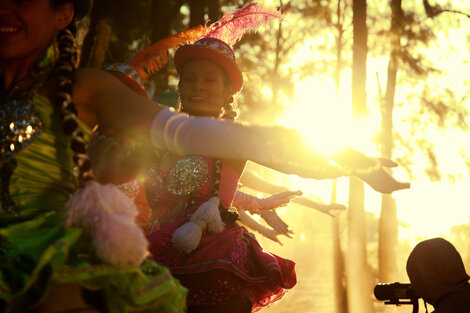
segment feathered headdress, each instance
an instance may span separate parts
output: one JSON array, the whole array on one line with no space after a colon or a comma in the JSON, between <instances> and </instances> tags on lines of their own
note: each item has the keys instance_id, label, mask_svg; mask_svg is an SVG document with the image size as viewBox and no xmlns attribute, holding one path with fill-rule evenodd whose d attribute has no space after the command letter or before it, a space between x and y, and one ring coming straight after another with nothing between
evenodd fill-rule
<instances>
[{"instance_id":1,"label":"feathered headdress","mask_svg":"<svg viewBox=\"0 0 470 313\"><path fill-rule=\"evenodd\" d=\"M176 70L179 74L185 62L193 58L205 58L219 65L230 77L234 93L239 91L242 87L243 83L243 76L236 62L235 54L232 49L233 45L240 40L247 31L255 29L276 19L283 19L282 13L276 9L266 8L256 3L251 3L245 7L225 14L219 21L207 26L207 31L196 38L196 42L180 47L177 51L174 58Z\"/></svg>"},{"instance_id":2,"label":"feathered headdress","mask_svg":"<svg viewBox=\"0 0 470 313\"><path fill-rule=\"evenodd\" d=\"M250 30L253 30L263 25L266 25L277 19L284 20L283 15L280 10L266 7L254 2L240 9L225 13L220 20L208 26L209 30L195 39L199 40L203 38L215 38L223 41L230 46L232 46L241 39L246 32Z\"/></svg>"},{"instance_id":3,"label":"feathered headdress","mask_svg":"<svg viewBox=\"0 0 470 313\"><path fill-rule=\"evenodd\" d=\"M154 44L136 54L130 62L130 65L134 67L142 78L147 78L150 74L155 72L162 68L168 61L168 50L173 49L185 44L194 42L194 40L209 30L203 26L198 26L188 30L171 36L158 41Z\"/></svg>"},{"instance_id":4,"label":"feathered headdress","mask_svg":"<svg viewBox=\"0 0 470 313\"><path fill-rule=\"evenodd\" d=\"M204 38L214 38L223 41L231 47L242 38L247 31L252 30L269 23L276 19L283 19L283 15L279 10L263 6L254 2L240 9L225 13L220 20L208 26L198 26L163 39L136 54L132 59L130 63L137 71L141 78L145 79L151 74L162 68L168 61L168 50L177 48L186 44L192 44L197 41Z\"/></svg>"}]
</instances>

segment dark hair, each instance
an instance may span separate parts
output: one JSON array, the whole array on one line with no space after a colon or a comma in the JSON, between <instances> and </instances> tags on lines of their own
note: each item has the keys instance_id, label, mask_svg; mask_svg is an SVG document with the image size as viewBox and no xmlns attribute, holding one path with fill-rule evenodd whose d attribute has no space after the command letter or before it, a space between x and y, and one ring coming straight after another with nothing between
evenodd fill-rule
<instances>
[{"instance_id":1,"label":"dark hair","mask_svg":"<svg viewBox=\"0 0 470 313\"><path fill-rule=\"evenodd\" d=\"M76 17L82 17L79 11L82 6L79 6L79 1L83 2L84 3L90 0L50 0L51 7L55 10L61 5L68 2L72 4L74 8L75 14L74 12L74 17L73 22L77 22L75 21L79 18Z\"/></svg>"},{"instance_id":2,"label":"dark hair","mask_svg":"<svg viewBox=\"0 0 470 313\"><path fill-rule=\"evenodd\" d=\"M65 134L71 136L71 148L73 152L73 159L79 171L78 176L78 180L79 186L83 186L87 181L95 179L91 167L91 162L86 152L86 143L83 133L79 130L77 120L77 111L75 105L72 101L73 84L75 79L75 72L78 65L78 50L75 39L75 32L76 16L73 20L64 30L60 31L57 37L57 42L59 54L55 69L55 74L57 78L57 89L56 106L62 118L62 127ZM50 0L54 8L64 3L69 2L76 6L77 1L65 0Z\"/></svg>"}]
</instances>

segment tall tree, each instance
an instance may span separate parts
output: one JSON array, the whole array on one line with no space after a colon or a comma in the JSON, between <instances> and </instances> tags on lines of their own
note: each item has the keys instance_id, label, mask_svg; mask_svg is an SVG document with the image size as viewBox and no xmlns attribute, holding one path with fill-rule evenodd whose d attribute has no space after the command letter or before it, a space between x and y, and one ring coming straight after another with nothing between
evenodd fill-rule
<instances>
[{"instance_id":1,"label":"tall tree","mask_svg":"<svg viewBox=\"0 0 470 313\"><path fill-rule=\"evenodd\" d=\"M332 219L333 249L334 275L334 297L336 313L348 313L346 278L345 265L341 242L341 235L340 218L339 217ZM333 18L331 24L336 32L335 31L336 43L336 61L334 73L335 84L336 86L336 95L339 99L341 87L341 73L344 67L343 56L345 45L345 13L348 8L348 1L337 0L335 20ZM335 179L332 184L331 197L331 203L335 203L337 200L337 182Z\"/></svg>"},{"instance_id":2,"label":"tall tree","mask_svg":"<svg viewBox=\"0 0 470 313\"><path fill-rule=\"evenodd\" d=\"M392 158L395 144L404 144L412 154L416 146L419 150L423 150L431 163L425 173L433 180L440 180L441 176L438 165L438 161L432 143L423 139L417 132L406 139L394 132L393 119L393 112L395 105L395 95L397 88L397 76L400 71L406 72L406 79L418 86L436 70L427 64L427 59L422 52L418 52L417 48L427 44L434 38L434 30L423 22L428 18L433 19L444 13L451 13L469 17L468 15L459 11L441 7L439 5L431 6L427 0L423 0L423 5L427 18L421 19L415 11L404 11L401 0L390 0L391 22L387 38L389 42L389 57L387 73L387 82L385 96L381 101L382 131L380 146L382 156L386 158ZM398 243L398 224L396 202L392 195L383 195L379 227L379 281L393 281L397 274L396 254ZM466 110L462 108L458 101L452 104L445 100L446 92L439 92L440 99L432 99L429 94L428 88L425 86L420 97L421 113L437 117L436 122L432 127L455 127L466 128L465 123L461 123L464 118ZM420 118L410 118L416 129L420 129L431 126L425 122L427 118L420 114ZM456 122L447 124L447 120ZM446 26L450 25L455 22L451 22ZM449 95L454 95L451 91Z\"/></svg>"},{"instance_id":3,"label":"tall tree","mask_svg":"<svg viewBox=\"0 0 470 313\"><path fill-rule=\"evenodd\" d=\"M370 293L371 288L367 260L365 224L364 195L364 184L358 177L351 177L349 181L348 239L347 270L348 304L350 313L368 313L373 311ZM366 22L367 10L367 5L366 0L353 0L353 57L352 80L352 105L353 119L360 119L364 117L367 112L366 97L366 71L367 53L368 49L367 44L367 26Z\"/></svg>"},{"instance_id":4,"label":"tall tree","mask_svg":"<svg viewBox=\"0 0 470 313\"><path fill-rule=\"evenodd\" d=\"M189 26L194 27L200 25L204 25L207 21L214 22L218 20L221 16L221 12L220 7L219 0L189 0L190 18Z\"/></svg>"},{"instance_id":5,"label":"tall tree","mask_svg":"<svg viewBox=\"0 0 470 313\"><path fill-rule=\"evenodd\" d=\"M251 106L247 108L242 108L242 112L246 110L250 113L245 115L247 120L256 120L256 117L266 118L266 109L270 112L274 120L275 114L283 111L284 107L284 100L293 96L296 81L304 77L313 75L324 70L322 60L312 58L301 64L291 65L292 57L298 48L305 44L306 39L313 36L324 29L327 20L331 19L331 11L328 4L320 0L305 1L301 0L279 0L274 3L285 13L287 22L275 23L262 31L245 35L236 48L240 65L247 74L247 83L244 87L240 103ZM261 90L265 91L264 95Z\"/></svg>"},{"instance_id":6,"label":"tall tree","mask_svg":"<svg viewBox=\"0 0 470 313\"><path fill-rule=\"evenodd\" d=\"M393 139L392 135L393 129L393 110L396 86L396 78L398 69L399 55L401 46L400 41L403 31L404 17L404 13L401 6L402 0L390 0L391 9L390 44L391 49L389 59L387 74L387 82L385 96L381 107L382 119L381 155L386 158L392 158L393 144ZM395 200L391 194L383 194L379 224L379 280L384 282L393 281L396 273L396 251L398 240L398 223Z\"/></svg>"}]
</instances>

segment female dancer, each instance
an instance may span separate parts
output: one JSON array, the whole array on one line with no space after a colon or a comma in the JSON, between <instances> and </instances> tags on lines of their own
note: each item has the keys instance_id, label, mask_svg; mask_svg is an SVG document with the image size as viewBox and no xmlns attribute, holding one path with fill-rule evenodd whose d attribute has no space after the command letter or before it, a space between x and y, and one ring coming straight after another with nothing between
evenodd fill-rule
<instances>
[{"instance_id":1,"label":"female dancer","mask_svg":"<svg viewBox=\"0 0 470 313\"><path fill-rule=\"evenodd\" d=\"M89 0L76 1L48 0L19 1L1 0L0 5L0 55L2 66L0 86L1 102L0 110L1 148L0 163L1 167L0 252L0 312L149 312L184 312L186 291L169 273L167 269L153 262L141 260L142 247L135 251L138 257L116 258L114 253L95 252L94 245L108 246L104 237L118 235L108 227L128 225L138 246L146 242L139 229L131 224L133 215L120 214L122 223L112 223L111 216L93 210L82 215L91 219L102 218L104 223L88 227L63 224L67 201L78 185L91 177L84 152L84 137L89 133L91 124L87 125L73 117L75 109L71 101L74 66L78 62L73 32L77 21L88 12ZM80 96L80 89L75 89L72 94ZM78 208L86 213L87 207ZM77 180L76 169L80 173ZM94 240L96 245L89 244Z\"/></svg>"},{"instance_id":2,"label":"female dancer","mask_svg":"<svg viewBox=\"0 0 470 313\"><path fill-rule=\"evenodd\" d=\"M30 310L53 313L73 310L110 312L184 311L184 290L163 268L152 262L142 262L146 256L145 242L133 223L135 209L108 186L101 186L93 182L93 176L85 149L87 131L97 125L151 144L158 148L183 153L209 155L220 158L251 159L278 169L314 178L321 178L357 174L379 191L388 192L409 187L396 181L382 169L382 163L359 154L353 160L337 159L341 166L332 166L325 160L299 147L295 153L287 151L282 146L300 141L297 132L279 128L255 128L212 119L194 118L168 110L138 95L111 74L95 69L74 70L78 61L73 37L76 20L84 15L90 2L84 0L34 0L30 1L0 0L1 117L1 152L0 269L0 309L6 312L22 312ZM350 167L358 168L359 172L352 171Z\"/></svg>"},{"instance_id":3,"label":"female dancer","mask_svg":"<svg viewBox=\"0 0 470 313\"><path fill-rule=\"evenodd\" d=\"M167 153L161 157L146 179L146 191L147 199L161 226L148 235L152 258L169 267L173 275L179 279L188 290L188 312L247 312L256 311L281 298L284 293L295 285L296 279L293 262L263 251L259 244L247 230L236 223L237 216L230 209L245 162L228 159L221 160L192 155L184 156ZM180 76L179 89L182 111L193 116L234 119L233 97L242 87L242 75L230 46L218 39L205 37L190 45L183 46L175 53L175 65ZM238 199L237 203L256 203ZM256 204L246 209L256 211ZM217 220L219 209L222 222Z\"/></svg>"},{"instance_id":4,"label":"female dancer","mask_svg":"<svg viewBox=\"0 0 470 313\"><path fill-rule=\"evenodd\" d=\"M165 154L160 158L147 177L145 187L148 202L161 227L148 235L152 258L169 268L188 290L188 312L248 312L255 311L281 298L285 291L293 287L296 282L293 262L263 251L259 244L247 230L236 223L237 214L230 210L239 179L245 166L245 161L215 159L192 155ZM241 89L242 76L230 47L222 41L214 38L204 38L191 45L182 46L175 54L175 65L180 76L179 89L182 111L194 116L234 118L235 113L232 107L233 95ZM251 205L246 201L236 201L249 210L259 210L262 206ZM216 222L219 210L223 221ZM287 199L297 193L287 194ZM196 236L191 228L196 228Z\"/></svg>"}]
</instances>

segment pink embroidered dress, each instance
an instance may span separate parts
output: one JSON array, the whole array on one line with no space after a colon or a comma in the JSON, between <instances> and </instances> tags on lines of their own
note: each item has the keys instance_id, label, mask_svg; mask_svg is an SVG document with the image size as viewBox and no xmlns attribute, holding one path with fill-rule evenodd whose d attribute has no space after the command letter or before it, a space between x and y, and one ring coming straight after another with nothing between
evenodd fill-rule
<instances>
[{"instance_id":1,"label":"pink embroidered dress","mask_svg":"<svg viewBox=\"0 0 470 313\"><path fill-rule=\"evenodd\" d=\"M215 159L198 156L186 156L177 161L167 173L154 167L147 176L145 186L147 199L155 217L160 220L160 227L148 234L149 250L152 254L151 258L168 267L172 273L189 291L187 305L202 304L218 304L234 302L248 297L253 303L253 312L281 298L287 289L291 288L296 284L295 263L264 251L251 233L236 223L217 234L204 234L198 247L188 255L172 246L171 236L174 231L189 220L190 215L203 203L213 196L213 189L215 178ZM219 196L224 210L230 207L240 176L238 172L224 162L220 171Z\"/></svg>"},{"instance_id":2,"label":"pink embroidered dress","mask_svg":"<svg viewBox=\"0 0 470 313\"><path fill-rule=\"evenodd\" d=\"M139 210L137 221L145 228L153 224L153 229L146 232L152 259L168 267L174 276L189 290L187 300L187 305L232 303L247 298L253 302L252 312L255 312L281 298L285 292L296 284L295 264L294 262L264 251L251 233L236 223L227 222L225 230L215 234L204 234L196 250L187 254L172 246L171 236L175 230L190 220L190 216L205 202L214 195L214 183L218 179L219 187L219 195L222 211L230 208L239 180L242 166L238 163L240 174L235 168L235 161L223 162L220 171L220 179L216 175L214 158L190 155L181 158L174 163L168 171L164 171L155 166L148 171L143 188L132 183L121 185L124 192L133 198ZM130 79L123 80L122 75L117 77L134 90L142 89L139 93L145 96L144 90L134 71L129 70L129 66L121 65L108 68L112 72L121 73ZM157 225L153 222L152 218L157 221Z\"/></svg>"}]
</instances>

